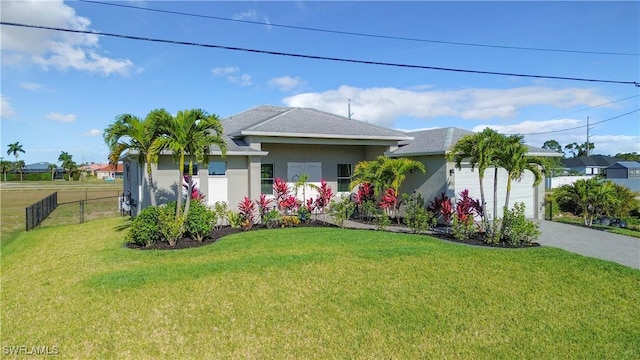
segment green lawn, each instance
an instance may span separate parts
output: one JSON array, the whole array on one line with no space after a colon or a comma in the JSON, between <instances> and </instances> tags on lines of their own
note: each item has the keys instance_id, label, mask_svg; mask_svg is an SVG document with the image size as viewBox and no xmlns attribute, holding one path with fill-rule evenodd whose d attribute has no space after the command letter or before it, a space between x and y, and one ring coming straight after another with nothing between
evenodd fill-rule
<instances>
[{"instance_id":1,"label":"green lawn","mask_svg":"<svg viewBox=\"0 0 640 360\"><path fill-rule=\"evenodd\" d=\"M135 251L123 247L122 219L114 218L77 225L42 228L2 243L1 302L2 346L55 346L62 358L387 358L410 359L418 358L487 359L591 358L640 359L640 271L611 263L548 248L510 250L464 246L416 235L327 228L300 228L254 231L229 236L210 246L178 251Z\"/></svg>"}]
</instances>

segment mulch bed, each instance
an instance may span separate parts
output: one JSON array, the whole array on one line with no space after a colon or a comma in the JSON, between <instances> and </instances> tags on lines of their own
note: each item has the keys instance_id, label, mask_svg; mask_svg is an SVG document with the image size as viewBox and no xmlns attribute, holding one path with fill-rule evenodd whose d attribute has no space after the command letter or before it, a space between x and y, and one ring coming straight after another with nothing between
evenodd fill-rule
<instances>
[{"instance_id":1,"label":"mulch bed","mask_svg":"<svg viewBox=\"0 0 640 360\"><path fill-rule=\"evenodd\" d=\"M178 241L174 247L170 246L168 242L164 241L158 242L148 247L130 243L126 244L127 248L142 250L174 250L199 247L215 243L222 238L228 235L239 233L245 231L255 231L267 229L261 225L256 225L249 230L243 230L240 228L234 228L227 226L213 231L201 242L191 238L185 237ZM443 240L474 246L506 248L527 248L540 246L540 243L523 244L516 246L503 242L495 245L485 243L481 233L467 240L458 240L451 234L437 231L432 233L423 235L439 238ZM310 221L312 222L299 224L295 227L337 227L336 225L321 221ZM408 229L404 224L399 225L394 223L392 226L397 227L404 227ZM379 231L375 229L361 229L367 231ZM360 222L366 224L371 224L366 222Z\"/></svg>"}]
</instances>

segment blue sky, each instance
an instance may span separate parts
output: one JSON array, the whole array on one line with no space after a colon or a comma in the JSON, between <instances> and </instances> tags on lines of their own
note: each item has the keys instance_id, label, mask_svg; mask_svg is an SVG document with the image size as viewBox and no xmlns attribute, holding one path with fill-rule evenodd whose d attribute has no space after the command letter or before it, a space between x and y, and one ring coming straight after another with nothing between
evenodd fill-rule
<instances>
[{"instance_id":1,"label":"blue sky","mask_svg":"<svg viewBox=\"0 0 640 360\"><path fill-rule=\"evenodd\" d=\"M504 133L524 133L526 142L537 147L552 138L562 144L586 142L586 117L593 125L590 134L596 153L640 152L640 110L640 88L629 85L489 75L336 62L42 30L1 25L1 150L6 160L7 144L19 141L27 152L19 156L28 164L41 161L56 162L61 151L69 152L77 162L105 162L108 154L101 133L119 114L128 113L141 117L157 107L173 112L198 107L224 118L262 104L310 107L346 116L349 98L354 119L403 130L453 126L476 131L490 126ZM391 63L498 72L640 82L640 2L297 2L129 1L114 4L256 22L262 25L75 1L1 1L1 21L233 47ZM358 36L278 27L282 25L438 41L529 48L569 50L582 52L523 50Z\"/></svg>"}]
</instances>

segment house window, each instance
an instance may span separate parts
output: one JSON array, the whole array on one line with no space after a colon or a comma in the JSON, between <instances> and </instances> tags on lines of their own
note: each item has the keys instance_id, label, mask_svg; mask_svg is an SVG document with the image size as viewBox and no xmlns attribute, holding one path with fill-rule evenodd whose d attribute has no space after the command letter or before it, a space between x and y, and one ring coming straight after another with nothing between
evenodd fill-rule
<instances>
[{"instance_id":1,"label":"house window","mask_svg":"<svg viewBox=\"0 0 640 360\"><path fill-rule=\"evenodd\" d=\"M338 164L337 173L338 192L346 192L350 191L350 185L351 181L352 169L351 164Z\"/></svg>"},{"instance_id":2,"label":"house window","mask_svg":"<svg viewBox=\"0 0 640 360\"><path fill-rule=\"evenodd\" d=\"M199 164L195 163L193 165L193 171L191 175L197 175L198 173L198 165ZM188 173L189 166L188 162L186 163L185 164L183 170L183 175L187 175Z\"/></svg>"},{"instance_id":3,"label":"house window","mask_svg":"<svg viewBox=\"0 0 640 360\"><path fill-rule=\"evenodd\" d=\"M227 166L226 162L218 161L210 161L208 167L208 174L211 176L222 176L226 175Z\"/></svg>"},{"instance_id":4,"label":"house window","mask_svg":"<svg viewBox=\"0 0 640 360\"><path fill-rule=\"evenodd\" d=\"M274 172L274 164L261 164L261 193L266 194L273 194Z\"/></svg>"}]
</instances>

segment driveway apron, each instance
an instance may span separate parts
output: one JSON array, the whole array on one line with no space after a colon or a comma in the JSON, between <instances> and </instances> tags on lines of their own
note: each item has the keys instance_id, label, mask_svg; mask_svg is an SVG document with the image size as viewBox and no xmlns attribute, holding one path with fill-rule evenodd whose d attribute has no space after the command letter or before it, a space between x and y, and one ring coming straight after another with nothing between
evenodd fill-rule
<instances>
[{"instance_id":1,"label":"driveway apron","mask_svg":"<svg viewBox=\"0 0 640 360\"><path fill-rule=\"evenodd\" d=\"M627 266L640 270L640 238L636 238L578 226L543 220L539 221L540 227L541 235L537 242L544 246L556 247L568 251L587 256L615 262Z\"/></svg>"}]
</instances>

